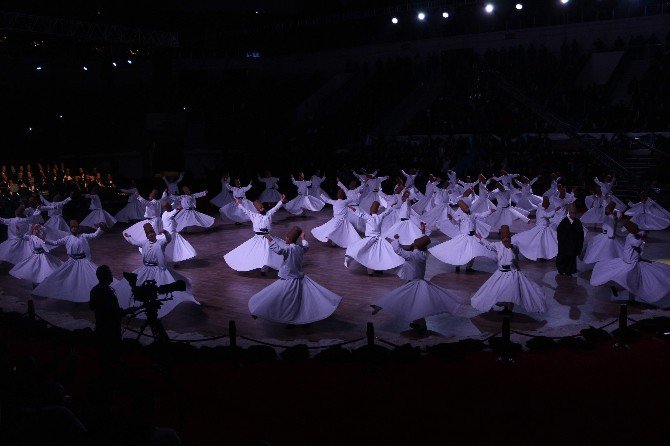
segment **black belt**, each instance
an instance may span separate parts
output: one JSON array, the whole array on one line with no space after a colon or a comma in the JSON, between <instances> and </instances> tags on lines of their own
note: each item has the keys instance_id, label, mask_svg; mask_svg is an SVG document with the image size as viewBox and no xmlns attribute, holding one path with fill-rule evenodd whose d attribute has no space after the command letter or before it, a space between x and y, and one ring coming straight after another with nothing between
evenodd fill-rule
<instances>
[{"instance_id":1,"label":"black belt","mask_svg":"<svg viewBox=\"0 0 670 446\"><path fill-rule=\"evenodd\" d=\"M238 197L236 196L233 198L240 200L245 199L245 196Z\"/></svg>"},{"instance_id":2,"label":"black belt","mask_svg":"<svg viewBox=\"0 0 670 446\"><path fill-rule=\"evenodd\" d=\"M158 263L156 262L151 262L143 261L144 265L147 266L158 266Z\"/></svg>"},{"instance_id":3,"label":"black belt","mask_svg":"<svg viewBox=\"0 0 670 446\"><path fill-rule=\"evenodd\" d=\"M511 265L500 265L499 268L500 271L503 272L507 272L511 271Z\"/></svg>"},{"instance_id":4,"label":"black belt","mask_svg":"<svg viewBox=\"0 0 670 446\"><path fill-rule=\"evenodd\" d=\"M189 207L191 208L186 208L186 210L195 210L195 207Z\"/></svg>"},{"instance_id":5,"label":"black belt","mask_svg":"<svg viewBox=\"0 0 670 446\"><path fill-rule=\"evenodd\" d=\"M71 254L68 254L70 258L75 259L82 259L86 258L86 254L84 253L75 253Z\"/></svg>"},{"instance_id":6,"label":"black belt","mask_svg":"<svg viewBox=\"0 0 670 446\"><path fill-rule=\"evenodd\" d=\"M476 231L471 231L467 234L470 236L474 236Z\"/></svg>"},{"instance_id":7,"label":"black belt","mask_svg":"<svg viewBox=\"0 0 670 446\"><path fill-rule=\"evenodd\" d=\"M404 221L406 221L410 219L408 218L402 218L399 220Z\"/></svg>"},{"instance_id":8,"label":"black belt","mask_svg":"<svg viewBox=\"0 0 670 446\"><path fill-rule=\"evenodd\" d=\"M45 250L42 248L37 248L32 251L36 254L41 254L45 253Z\"/></svg>"},{"instance_id":9,"label":"black belt","mask_svg":"<svg viewBox=\"0 0 670 446\"><path fill-rule=\"evenodd\" d=\"M604 234L607 234L607 230L602 230L603 235Z\"/></svg>"},{"instance_id":10,"label":"black belt","mask_svg":"<svg viewBox=\"0 0 670 446\"><path fill-rule=\"evenodd\" d=\"M269 230L265 229L267 230L262 230L259 232L255 232L256 235L265 235L269 234Z\"/></svg>"}]
</instances>

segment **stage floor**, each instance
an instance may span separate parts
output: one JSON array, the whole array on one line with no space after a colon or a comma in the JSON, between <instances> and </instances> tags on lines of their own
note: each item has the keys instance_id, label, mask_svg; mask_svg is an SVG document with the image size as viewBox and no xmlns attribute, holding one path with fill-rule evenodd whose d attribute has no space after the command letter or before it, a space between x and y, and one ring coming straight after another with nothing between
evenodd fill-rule
<instances>
[{"instance_id":1,"label":"stage floor","mask_svg":"<svg viewBox=\"0 0 670 446\"><path fill-rule=\"evenodd\" d=\"M474 274L456 273L452 267L434 278L433 282L460 295L465 304L458 315L437 315L427 319L429 331L421 335L411 330L406 322L385 311L372 315L371 302L404 282L393 274L369 277L363 267L352 261L348 270L343 264L344 250L317 242L308 231L326 221L332 216L330 207L321 212L304 217L292 217L283 210L274 216L273 233L282 237L290 226L297 225L305 229L311 248L305 257L304 270L312 279L343 297L340 306L330 318L306 327L287 328L283 325L250 318L247 305L250 297L276 279L276 271L270 270L265 278L259 272L239 273L229 268L223 260L223 255L254 235L249 224L238 226L218 218L213 228L184 235L198 252L197 258L182 263L179 271L192 280L194 295L201 305L182 304L162 320L173 338L193 338L227 333L229 320L236 321L238 334L257 339L289 345L302 342L327 344L334 340L350 340L365 336L366 322L374 322L377 337L396 343L432 344L467 338L482 339L500 331L501 316L496 312L480 313L469 305L470 298L496 268L494 261L476 261ZM613 300L609 287L594 287L589 284L590 271L585 270L575 277L558 276L553 261L534 262L522 260L520 266L527 276L541 284L546 293L548 310L542 314L525 314L522 308L516 308L512 320L512 329L536 334L561 335L573 334L586 327L603 325L618 316L619 304ZM116 227L91 243L92 257L96 264L108 264L119 279L123 271L131 271L142 265L141 256L135 248L123 240L121 225ZM86 305L33 297L38 314L56 325L72 328L92 326L92 313ZM0 306L6 311L24 311L31 296L31 284L8 276L9 265L3 264L0 274ZM644 257L652 259L670 259L670 231L651 232L647 240ZM632 319L666 314L670 302L670 294L653 307L628 309ZM513 232L519 232L533 225L520 223L512 227ZM446 240L445 236L436 234L431 238L435 244ZM64 248L59 248L53 253L65 259ZM627 292L622 292L619 299L627 299ZM589 237L598 233L591 229Z\"/></svg>"}]
</instances>

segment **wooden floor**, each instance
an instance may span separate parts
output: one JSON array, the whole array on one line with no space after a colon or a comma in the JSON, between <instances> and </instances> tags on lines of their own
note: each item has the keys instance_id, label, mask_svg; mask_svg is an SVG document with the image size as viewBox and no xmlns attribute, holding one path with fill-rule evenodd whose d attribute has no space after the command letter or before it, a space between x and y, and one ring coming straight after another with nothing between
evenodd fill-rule
<instances>
[{"instance_id":1,"label":"wooden floor","mask_svg":"<svg viewBox=\"0 0 670 446\"><path fill-rule=\"evenodd\" d=\"M197 250L198 258L182 263L180 272L192 280L195 297L202 305L182 304L163 320L166 329L181 333L210 335L227 333L228 321L235 320L240 334L258 339L286 341L305 340L315 342L334 339L348 340L363 337L367 321L374 322L379 337L396 342L436 343L466 337L482 338L499 331L501 318L497 313L480 314L468 305L470 298L496 267L492 261L475 262L476 274L455 273L452 268L432 279L435 283L451 290L463 298L465 305L458 315L438 315L428 319L429 333L415 334L405 322L384 311L373 316L369 304L404 282L390 273L369 278L363 268L354 261L347 270L343 264L344 249L326 246L307 235L312 247L305 257L304 270L312 279L343 297L342 303L331 318L308 326L289 329L282 325L250 318L247 306L249 297L276 279L276 273L271 270L265 278L257 272L239 273L230 269L223 260L223 255L253 235L250 225L236 225L221 221L218 216L214 228L184 235ZM575 277L558 277L553 261L537 262L522 261L521 267L528 276L542 285L547 295L548 312L541 314L524 314L521 309L512 317L513 328L536 333L566 334L575 333L585 326L602 324L617 316L619 308L607 287L595 288L588 283L590 272L586 271ZM118 226L91 243L93 261L98 264L108 264L117 278L124 271L132 271L141 265L141 257L136 248L125 242L121 234L123 227ZM298 225L307 231L331 218L331 210L327 208L322 212L304 217L293 217L281 210L275 217L273 233L281 236L293 225ZM34 298L37 312L61 313L70 318L92 320L88 305ZM26 302L30 297L31 285L8 275L6 264L0 272L0 284L6 296L15 296ZM646 253L649 258L670 258L670 233L665 231L652 234L648 240ZM661 308L670 306L670 297L666 296L657 306ZM516 232L532 226L521 224L512 228ZM434 243L446 240L442 234L433 236ZM66 257L62 247L54 252L60 257ZM634 308L631 315L651 310Z\"/></svg>"}]
</instances>

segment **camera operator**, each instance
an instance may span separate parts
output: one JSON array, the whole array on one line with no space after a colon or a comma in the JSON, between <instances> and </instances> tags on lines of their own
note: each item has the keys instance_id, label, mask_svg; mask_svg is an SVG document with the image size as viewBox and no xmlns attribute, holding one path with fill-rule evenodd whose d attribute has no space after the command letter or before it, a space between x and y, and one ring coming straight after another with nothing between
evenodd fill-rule
<instances>
[{"instance_id":1,"label":"camera operator","mask_svg":"<svg viewBox=\"0 0 670 446\"><path fill-rule=\"evenodd\" d=\"M106 265L102 265L97 268L96 273L99 283L91 289L89 305L91 309L95 314L95 332L103 355L115 355L118 351L121 341L121 321L125 312L120 308L116 294L111 285L113 281L113 276L110 268Z\"/></svg>"}]
</instances>

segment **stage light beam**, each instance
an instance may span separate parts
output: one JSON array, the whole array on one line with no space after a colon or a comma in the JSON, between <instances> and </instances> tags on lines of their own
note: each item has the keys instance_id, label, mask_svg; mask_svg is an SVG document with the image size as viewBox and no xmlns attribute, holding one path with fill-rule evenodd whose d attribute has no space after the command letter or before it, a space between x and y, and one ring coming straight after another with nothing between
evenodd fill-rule
<instances>
[{"instance_id":1,"label":"stage light beam","mask_svg":"<svg viewBox=\"0 0 670 446\"><path fill-rule=\"evenodd\" d=\"M487 3L484 8L485 12L489 14L493 13L493 12L495 8L493 4L491 3Z\"/></svg>"},{"instance_id":2,"label":"stage light beam","mask_svg":"<svg viewBox=\"0 0 670 446\"><path fill-rule=\"evenodd\" d=\"M393 17L391 20L392 24L398 24L398 22L399 22L397 17Z\"/></svg>"},{"instance_id":3,"label":"stage light beam","mask_svg":"<svg viewBox=\"0 0 670 446\"><path fill-rule=\"evenodd\" d=\"M443 12L442 15L442 17L446 19L447 18L449 18L449 13L447 12Z\"/></svg>"},{"instance_id":4,"label":"stage light beam","mask_svg":"<svg viewBox=\"0 0 670 446\"><path fill-rule=\"evenodd\" d=\"M417 16L418 20L421 21L425 20L426 17L425 13L421 12L419 12Z\"/></svg>"},{"instance_id":5,"label":"stage light beam","mask_svg":"<svg viewBox=\"0 0 670 446\"><path fill-rule=\"evenodd\" d=\"M516 10L522 10L523 8L523 4L519 3L518 2L515 6Z\"/></svg>"}]
</instances>

